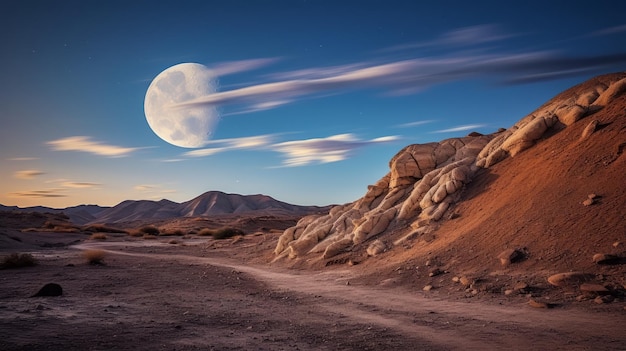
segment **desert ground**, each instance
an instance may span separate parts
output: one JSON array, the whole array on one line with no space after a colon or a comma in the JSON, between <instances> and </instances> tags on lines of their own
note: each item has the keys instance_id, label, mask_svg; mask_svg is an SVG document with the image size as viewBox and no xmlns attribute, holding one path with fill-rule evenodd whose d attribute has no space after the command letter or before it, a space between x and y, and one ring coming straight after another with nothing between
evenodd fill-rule
<instances>
[{"instance_id":1,"label":"desert ground","mask_svg":"<svg viewBox=\"0 0 626 351\"><path fill-rule=\"evenodd\" d=\"M0 305L0 350L530 350L626 350L626 156L626 72L600 76L566 90L510 128L488 135L476 133L435 143L407 146L390 160L390 173L366 189L363 198L310 215L281 212L215 215L203 213L156 220L122 206L109 209L129 222L107 220L79 225L63 214L9 211L0 212L0 259ZM47 283L59 284L63 293L33 297ZM204 210L207 197L199 197L195 209ZM143 202L153 207L162 203Z\"/></svg>"},{"instance_id":2,"label":"desert ground","mask_svg":"<svg viewBox=\"0 0 626 351\"><path fill-rule=\"evenodd\" d=\"M22 247L3 245L3 254L13 251L30 252L38 262L37 266L0 270L0 349L5 350L372 350L388 349L411 350L535 349L616 350L626 348L626 304L622 298L605 305L589 301L558 303L563 291L542 294L543 301L552 301L551 308L536 308L528 304L531 294L469 293L450 284L425 292L417 279L408 284L406 276L413 267L399 266L394 273L404 277L403 283L394 284L392 279L364 273L357 262L331 265L322 269L303 269L272 262L271 252L279 233L265 232L222 240L196 236L145 238L109 233L106 240L94 240L86 233L25 232L4 228L4 232ZM64 288L62 296L32 297L45 283L58 283ZM98 249L105 253L101 264L91 264L82 256L85 251Z\"/></svg>"}]
</instances>

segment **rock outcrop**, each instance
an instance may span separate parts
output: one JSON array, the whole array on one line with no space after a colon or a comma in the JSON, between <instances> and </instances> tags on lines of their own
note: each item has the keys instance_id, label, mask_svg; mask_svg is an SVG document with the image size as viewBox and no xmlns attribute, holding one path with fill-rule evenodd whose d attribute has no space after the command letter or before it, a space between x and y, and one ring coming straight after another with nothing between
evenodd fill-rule
<instances>
[{"instance_id":1,"label":"rock outcrop","mask_svg":"<svg viewBox=\"0 0 626 351\"><path fill-rule=\"evenodd\" d=\"M488 135L473 133L465 137L448 139L435 143L409 145L396 154L389 163L390 172L370 187L363 197L354 202L333 207L328 214L303 217L294 227L288 229L282 234L274 251L277 258L288 257L292 259L312 255L325 259L350 251L360 250L371 256L379 255L414 238L435 232L439 222L451 216L445 216L451 206L462 200L463 188L472 181L480 168L488 168L510 157L514 157L544 139L596 113L626 92L626 78L621 74L617 80L599 80L573 92L566 91L510 127ZM598 121L590 123L583 136L587 139L598 127Z\"/></svg>"}]
</instances>

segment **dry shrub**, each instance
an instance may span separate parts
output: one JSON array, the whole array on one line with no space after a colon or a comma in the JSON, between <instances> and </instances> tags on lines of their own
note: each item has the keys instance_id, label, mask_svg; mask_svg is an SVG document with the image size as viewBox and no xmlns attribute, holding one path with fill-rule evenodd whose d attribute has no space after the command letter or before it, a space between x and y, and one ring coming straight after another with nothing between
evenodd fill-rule
<instances>
[{"instance_id":1,"label":"dry shrub","mask_svg":"<svg viewBox=\"0 0 626 351\"><path fill-rule=\"evenodd\" d=\"M197 235L200 236L213 236L213 235L215 232L215 230L213 229L204 228L197 232Z\"/></svg>"},{"instance_id":2,"label":"dry shrub","mask_svg":"<svg viewBox=\"0 0 626 351\"><path fill-rule=\"evenodd\" d=\"M129 235L133 237L140 237L144 235L145 234L141 232L138 230L131 230L127 232L128 234Z\"/></svg>"},{"instance_id":3,"label":"dry shrub","mask_svg":"<svg viewBox=\"0 0 626 351\"><path fill-rule=\"evenodd\" d=\"M8 256L5 256L0 263L0 268L2 269L17 268L33 266L37 264L36 260L31 254L25 253L20 254L16 253L13 253Z\"/></svg>"},{"instance_id":4,"label":"dry shrub","mask_svg":"<svg viewBox=\"0 0 626 351\"><path fill-rule=\"evenodd\" d=\"M152 235L158 235L160 234L160 230L157 227L148 225L150 226L145 226L139 229L140 232L145 234Z\"/></svg>"},{"instance_id":5,"label":"dry shrub","mask_svg":"<svg viewBox=\"0 0 626 351\"><path fill-rule=\"evenodd\" d=\"M229 238L235 236L242 236L246 234L241 230L236 228L229 227L225 227L216 230L213 232L212 237L216 240Z\"/></svg>"},{"instance_id":6,"label":"dry shrub","mask_svg":"<svg viewBox=\"0 0 626 351\"><path fill-rule=\"evenodd\" d=\"M108 236L104 233L93 233L90 237L91 240L104 240L108 239Z\"/></svg>"},{"instance_id":7,"label":"dry shrub","mask_svg":"<svg viewBox=\"0 0 626 351\"><path fill-rule=\"evenodd\" d=\"M143 236L143 240L144 239L150 240L158 238L155 236L157 235L148 234L144 234Z\"/></svg>"},{"instance_id":8,"label":"dry shrub","mask_svg":"<svg viewBox=\"0 0 626 351\"><path fill-rule=\"evenodd\" d=\"M162 236L180 236L184 235L183 231L179 229L166 229L161 231L159 235Z\"/></svg>"},{"instance_id":9,"label":"dry shrub","mask_svg":"<svg viewBox=\"0 0 626 351\"><path fill-rule=\"evenodd\" d=\"M126 233L126 231L121 229L112 227L106 226L102 224L92 224L94 225L90 225L83 228L84 231L91 232L114 233Z\"/></svg>"},{"instance_id":10,"label":"dry shrub","mask_svg":"<svg viewBox=\"0 0 626 351\"><path fill-rule=\"evenodd\" d=\"M87 260L89 264L94 265L101 265L105 263L103 261L106 254L105 251L96 249L91 249L89 250L85 250L83 253L83 257Z\"/></svg>"}]
</instances>

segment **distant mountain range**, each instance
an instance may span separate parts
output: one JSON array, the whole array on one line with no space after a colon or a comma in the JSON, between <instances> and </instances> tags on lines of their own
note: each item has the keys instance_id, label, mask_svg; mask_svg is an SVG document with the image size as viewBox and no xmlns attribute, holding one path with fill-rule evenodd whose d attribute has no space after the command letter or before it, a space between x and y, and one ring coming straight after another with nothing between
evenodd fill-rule
<instances>
[{"instance_id":1,"label":"distant mountain range","mask_svg":"<svg viewBox=\"0 0 626 351\"><path fill-rule=\"evenodd\" d=\"M265 195L251 195L229 194L217 191L209 191L191 200L182 203L178 203L164 199L159 201L141 200L126 200L113 207L103 207L95 205L82 205L58 209L40 206L21 208L14 206L8 206L0 205L0 211L46 212L57 213L63 213L68 216L73 223L82 225L92 223L119 223L139 220L162 219L181 217L192 217L231 214L247 214L256 213L264 215L279 215L283 214L302 215L326 211L330 207L308 206L302 206L286 203Z\"/></svg>"}]
</instances>

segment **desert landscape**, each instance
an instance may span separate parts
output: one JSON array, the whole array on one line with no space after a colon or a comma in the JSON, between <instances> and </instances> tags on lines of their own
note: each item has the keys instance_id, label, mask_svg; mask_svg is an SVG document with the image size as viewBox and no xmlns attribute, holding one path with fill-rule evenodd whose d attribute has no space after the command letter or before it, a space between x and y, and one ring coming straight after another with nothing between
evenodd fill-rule
<instances>
[{"instance_id":1,"label":"desert landscape","mask_svg":"<svg viewBox=\"0 0 626 351\"><path fill-rule=\"evenodd\" d=\"M613 350L626 349L626 157L626 72L599 76L562 92L510 127L487 135L476 133L435 143L408 145L390 160L388 174L364 191L364 196L350 203L323 207L290 205L263 195L244 196L211 191L182 204L169 201L126 201L114 207L82 206L64 209L2 207L0 218L0 247L3 268L0 272L0 350L449 350L526 349Z\"/></svg>"}]
</instances>

